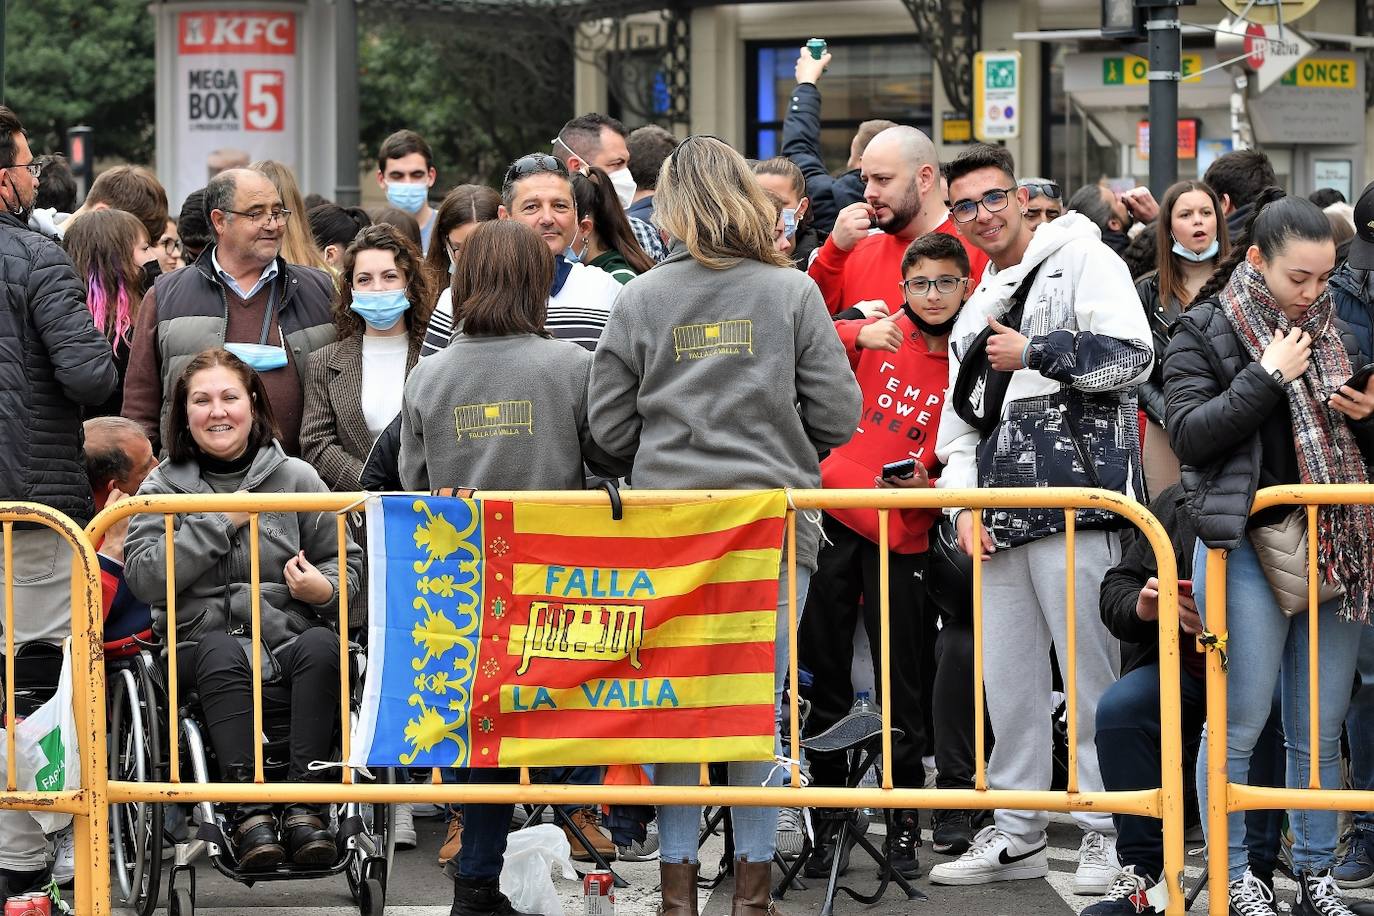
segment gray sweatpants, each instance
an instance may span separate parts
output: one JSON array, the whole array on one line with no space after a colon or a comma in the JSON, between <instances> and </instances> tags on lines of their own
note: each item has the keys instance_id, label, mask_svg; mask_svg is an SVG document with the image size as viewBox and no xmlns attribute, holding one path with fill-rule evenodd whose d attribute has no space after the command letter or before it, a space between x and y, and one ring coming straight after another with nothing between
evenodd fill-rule
<instances>
[{"instance_id":1,"label":"gray sweatpants","mask_svg":"<svg viewBox=\"0 0 1374 916\"><path fill-rule=\"evenodd\" d=\"M58 642L71 633L71 573L72 551L60 535L48 529L14 530L13 542L15 610L14 623L16 644L37 640ZM26 811L0 811L0 867L20 871L37 871L45 867L49 843L38 823ZM3 632L5 605L3 584L5 572L3 550L0 546L0 633ZM0 655L5 644L0 640Z\"/></svg>"},{"instance_id":2,"label":"gray sweatpants","mask_svg":"<svg viewBox=\"0 0 1374 916\"><path fill-rule=\"evenodd\" d=\"M984 673L988 712L996 741L988 768L988 783L992 789L1049 790L1052 777L1051 690L1050 649L1052 639L1060 663L1067 668L1065 536L1057 535L1014 548L1001 548L985 563L983 575ZM1115 532L1083 531L1076 535L1075 613L1077 641L1077 759L1080 791L1101 791L1103 787L1095 746L1095 724L1098 701L1119 675L1119 642L1108 633L1099 616L1099 593L1103 574L1120 560L1119 538ZM1049 817L1045 811L996 810L995 826L1007 833L1033 842L1046 827ZM1114 836L1110 813L1078 812L1073 817L1084 830Z\"/></svg>"}]
</instances>

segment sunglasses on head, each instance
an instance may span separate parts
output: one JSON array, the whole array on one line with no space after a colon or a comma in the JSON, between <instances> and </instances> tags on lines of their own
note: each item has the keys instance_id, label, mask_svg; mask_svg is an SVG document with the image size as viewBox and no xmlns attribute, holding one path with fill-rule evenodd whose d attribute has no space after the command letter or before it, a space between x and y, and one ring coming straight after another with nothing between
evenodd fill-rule
<instances>
[{"instance_id":1,"label":"sunglasses on head","mask_svg":"<svg viewBox=\"0 0 1374 916\"><path fill-rule=\"evenodd\" d=\"M513 162L506 173L504 181L507 184L533 174L548 172L558 174L564 177L568 176L567 168L562 162L552 155L544 154L528 154Z\"/></svg>"},{"instance_id":2,"label":"sunglasses on head","mask_svg":"<svg viewBox=\"0 0 1374 916\"><path fill-rule=\"evenodd\" d=\"M708 134L693 134L684 139L673 151L670 155L669 159L671 168L676 172L677 158L692 141L704 139L714 140L728 146L730 145L721 138L717 136Z\"/></svg>"},{"instance_id":3,"label":"sunglasses on head","mask_svg":"<svg viewBox=\"0 0 1374 916\"><path fill-rule=\"evenodd\" d=\"M1062 192L1059 186L1051 182L1039 183L1032 182L1020 184L1019 187L1025 188L1029 191L1032 198L1036 196L1043 196L1049 199L1056 200L1060 200L1062 196Z\"/></svg>"}]
</instances>

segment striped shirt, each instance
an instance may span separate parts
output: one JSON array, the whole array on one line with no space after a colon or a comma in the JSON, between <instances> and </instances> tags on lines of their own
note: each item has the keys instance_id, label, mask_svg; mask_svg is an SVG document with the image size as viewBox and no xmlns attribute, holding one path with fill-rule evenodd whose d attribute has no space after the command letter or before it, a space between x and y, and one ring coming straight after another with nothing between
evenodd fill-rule
<instances>
[{"instance_id":1,"label":"striped shirt","mask_svg":"<svg viewBox=\"0 0 1374 916\"><path fill-rule=\"evenodd\" d=\"M604 271L581 263L573 264L563 283L549 299L545 329L556 338L577 343L588 350L595 350L611 308L622 287L620 282ZM446 348L454 333L451 291L447 288L441 295L431 316L420 354L422 358Z\"/></svg>"}]
</instances>

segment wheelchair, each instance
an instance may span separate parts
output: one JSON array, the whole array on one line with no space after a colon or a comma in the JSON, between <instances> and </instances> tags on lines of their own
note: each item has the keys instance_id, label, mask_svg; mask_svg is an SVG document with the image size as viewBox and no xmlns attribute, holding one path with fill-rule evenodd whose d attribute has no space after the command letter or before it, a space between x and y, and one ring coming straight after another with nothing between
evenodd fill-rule
<instances>
[{"instance_id":1,"label":"wheelchair","mask_svg":"<svg viewBox=\"0 0 1374 916\"><path fill-rule=\"evenodd\" d=\"M361 916L380 916L384 912L386 889L395 847L394 812L389 804L349 803L334 805L332 820L340 850L336 860L327 866L304 866L286 862L271 869L247 872L237 866L224 815L210 801L195 804L197 826L188 838L171 837L164 823L164 804L141 802L112 805L110 818L113 888L119 904L142 916L151 916L160 901L163 869L171 870L167 880L167 916L193 916L195 901L195 860L204 854L216 870L228 878L249 887L259 882L321 879L343 873ZM163 647L135 638L133 647L107 654L110 779L126 781L169 781L169 741L166 732L168 701ZM217 776L217 758L207 739L195 693L178 696L179 744L183 780L207 784ZM283 780L289 760L289 722L268 704L263 709L264 744L263 753L264 774L269 782ZM358 645L349 643L351 718L355 720L367 656ZM373 780L392 783L396 776L390 769L373 770ZM164 848L173 850L172 861L164 863Z\"/></svg>"}]
</instances>

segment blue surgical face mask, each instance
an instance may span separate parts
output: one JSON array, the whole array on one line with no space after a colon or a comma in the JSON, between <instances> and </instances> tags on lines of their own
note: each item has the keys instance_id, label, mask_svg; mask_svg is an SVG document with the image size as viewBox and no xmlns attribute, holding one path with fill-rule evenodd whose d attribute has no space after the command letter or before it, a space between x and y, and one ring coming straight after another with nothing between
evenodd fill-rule
<instances>
[{"instance_id":1,"label":"blue surgical face mask","mask_svg":"<svg viewBox=\"0 0 1374 916\"><path fill-rule=\"evenodd\" d=\"M1208 247L1199 253L1193 252L1175 239L1172 248L1173 253L1193 263L1200 263L1213 259L1219 253L1219 238L1214 238Z\"/></svg>"},{"instance_id":2,"label":"blue surgical face mask","mask_svg":"<svg viewBox=\"0 0 1374 916\"><path fill-rule=\"evenodd\" d=\"M792 239L795 237L798 227L797 210L793 208L784 208L781 215L784 227L785 238Z\"/></svg>"},{"instance_id":3,"label":"blue surgical face mask","mask_svg":"<svg viewBox=\"0 0 1374 916\"><path fill-rule=\"evenodd\" d=\"M418 213L423 207L428 197L428 186L424 183L409 183L388 181L386 194L388 202L402 210L412 214Z\"/></svg>"},{"instance_id":4,"label":"blue surgical face mask","mask_svg":"<svg viewBox=\"0 0 1374 916\"><path fill-rule=\"evenodd\" d=\"M266 344L226 342L223 347L259 373L282 368L288 365L288 358L284 347Z\"/></svg>"},{"instance_id":5,"label":"blue surgical face mask","mask_svg":"<svg viewBox=\"0 0 1374 916\"><path fill-rule=\"evenodd\" d=\"M380 291L369 291L353 290L350 308L356 313L374 330L384 331L393 328L410 306L405 289Z\"/></svg>"}]
</instances>

